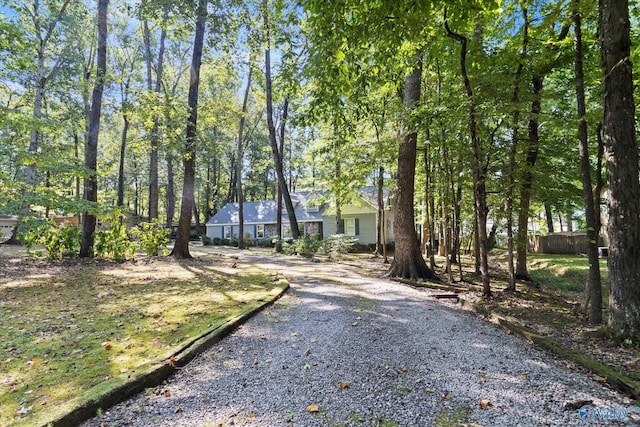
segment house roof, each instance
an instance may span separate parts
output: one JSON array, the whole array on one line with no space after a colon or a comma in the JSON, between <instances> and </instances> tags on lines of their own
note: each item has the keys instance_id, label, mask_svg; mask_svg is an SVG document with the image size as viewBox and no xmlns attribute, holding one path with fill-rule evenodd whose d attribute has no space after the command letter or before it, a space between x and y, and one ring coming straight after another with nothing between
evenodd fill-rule
<instances>
[{"instance_id":1,"label":"house roof","mask_svg":"<svg viewBox=\"0 0 640 427\"><path fill-rule=\"evenodd\" d=\"M275 200L267 200L263 201L247 202L243 203L243 218L245 224L275 224L277 221L277 204ZM296 218L298 222L321 222L322 220L325 205L319 206L317 210L309 210L308 208L313 205L307 201L311 194L307 192L291 193L291 198L294 205ZM228 203L223 208L207 221L206 225L221 225L238 224L238 203ZM282 219L284 223L289 219L286 210L283 205Z\"/></svg>"}]
</instances>

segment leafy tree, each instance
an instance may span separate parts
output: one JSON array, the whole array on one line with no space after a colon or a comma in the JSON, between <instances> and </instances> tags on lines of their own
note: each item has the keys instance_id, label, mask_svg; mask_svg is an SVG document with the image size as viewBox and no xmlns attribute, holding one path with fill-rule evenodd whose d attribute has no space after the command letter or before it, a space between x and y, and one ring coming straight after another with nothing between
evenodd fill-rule
<instances>
[{"instance_id":1,"label":"leafy tree","mask_svg":"<svg viewBox=\"0 0 640 427\"><path fill-rule=\"evenodd\" d=\"M190 109L189 117L187 122L185 148L183 163L184 173L182 200L176 240L171 255L177 258L191 258L189 250L189 243L191 224L195 201L194 194L195 168L198 107L198 96L200 81L200 68L203 51L205 27L207 16L207 0L199 0L196 12L196 25L194 38L193 53L191 65L191 75L189 87L188 105Z\"/></svg>"}]
</instances>

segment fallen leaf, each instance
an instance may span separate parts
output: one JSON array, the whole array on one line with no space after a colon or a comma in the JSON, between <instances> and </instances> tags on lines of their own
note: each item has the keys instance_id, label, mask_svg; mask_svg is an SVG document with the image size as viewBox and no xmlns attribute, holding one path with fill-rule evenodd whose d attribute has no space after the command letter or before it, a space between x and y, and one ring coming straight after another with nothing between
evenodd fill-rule
<instances>
[{"instance_id":1,"label":"fallen leaf","mask_svg":"<svg viewBox=\"0 0 640 427\"><path fill-rule=\"evenodd\" d=\"M163 391L165 392L163 393L165 397L171 397L171 393L170 390L166 389L168 390Z\"/></svg>"},{"instance_id":2,"label":"fallen leaf","mask_svg":"<svg viewBox=\"0 0 640 427\"><path fill-rule=\"evenodd\" d=\"M607 377L598 377L595 379L599 382L603 383L607 382Z\"/></svg>"},{"instance_id":3,"label":"fallen leaf","mask_svg":"<svg viewBox=\"0 0 640 427\"><path fill-rule=\"evenodd\" d=\"M313 343L317 343L317 339L315 338L311 338L310 342Z\"/></svg>"},{"instance_id":4,"label":"fallen leaf","mask_svg":"<svg viewBox=\"0 0 640 427\"><path fill-rule=\"evenodd\" d=\"M107 350L111 350L113 348L112 344L106 341L101 344L104 349Z\"/></svg>"},{"instance_id":5,"label":"fallen leaf","mask_svg":"<svg viewBox=\"0 0 640 427\"><path fill-rule=\"evenodd\" d=\"M307 412L311 413L315 413L319 412L319 408L317 404L311 404L306 408Z\"/></svg>"},{"instance_id":6,"label":"fallen leaf","mask_svg":"<svg viewBox=\"0 0 640 427\"><path fill-rule=\"evenodd\" d=\"M27 367L28 366L31 368L35 367L38 363L39 359L36 357L32 358L34 359L28 361L27 363Z\"/></svg>"},{"instance_id":7,"label":"fallen leaf","mask_svg":"<svg viewBox=\"0 0 640 427\"><path fill-rule=\"evenodd\" d=\"M447 400L451 400L451 398L452 398L450 393L449 392L445 392L442 396L443 399Z\"/></svg>"},{"instance_id":8,"label":"fallen leaf","mask_svg":"<svg viewBox=\"0 0 640 427\"><path fill-rule=\"evenodd\" d=\"M350 325L353 326L357 326L358 324L357 320L356 322L354 322Z\"/></svg>"},{"instance_id":9,"label":"fallen leaf","mask_svg":"<svg viewBox=\"0 0 640 427\"><path fill-rule=\"evenodd\" d=\"M176 364L177 358L175 356L171 356L169 359L168 363L171 367L175 367L175 362Z\"/></svg>"},{"instance_id":10,"label":"fallen leaf","mask_svg":"<svg viewBox=\"0 0 640 427\"><path fill-rule=\"evenodd\" d=\"M487 409L492 406L492 403L487 399L483 399L481 400L480 401L478 405L480 409Z\"/></svg>"},{"instance_id":11,"label":"fallen leaf","mask_svg":"<svg viewBox=\"0 0 640 427\"><path fill-rule=\"evenodd\" d=\"M310 354L311 353L311 349L309 348L308 348L304 351L304 355L306 356Z\"/></svg>"},{"instance_id":12,"label":"fallen leaf","mask_svg":"<svg viewBox=\"0 0 640 427\"><path fill-rule=\"evenodd\" d=\"M348 388L349 387L349 383L345 382L341 382L337 384L337 388L343 390Z\"/></svg>"},{"instance_id":13,"label":"fallen leaf","mask_svg":"<svg viewBox=\"0 0 640 427\"><path fill-rule=\"evenodd\" d=\"M528 376L526 374L522 374L518 377L522 380L528 380Z\"/></svg>"},{"instance_id":14,"label":"fallen leaf","mask_svg":"<svg viewBox=\"0 0 640 427\"><path fill-rule=\"evenodd\" d=\"M400 372L405 373L407 372L407 369L403 367L401 367L399 368Z\"/></svg>"},{"instance_id":15,"label":"fallen leaf","mask_svg":"<svg viewBox=\"0 0 640 427\"><path fill-rule=\"evenodd\" d=\"M254 412L250 412L248 416L249 419L254 419L256 416Z\"/></svg>"}]
</instances>

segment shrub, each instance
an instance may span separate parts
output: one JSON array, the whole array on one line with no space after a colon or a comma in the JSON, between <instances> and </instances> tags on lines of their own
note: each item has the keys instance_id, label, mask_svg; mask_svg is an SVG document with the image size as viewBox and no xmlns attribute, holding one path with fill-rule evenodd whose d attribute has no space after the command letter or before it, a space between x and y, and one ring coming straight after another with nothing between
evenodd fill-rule
<instances>
[{"instance_id":1,"label":"shrub","mask_svg":"<svg viewBox=\"0 0 640 427\"><path fill-rule=\"evenodd\" d=\"M154 219L150 222L144 222L135 227L131 230L131 234L139 239L139 248L149 256L156 256L161 255L161 250L163 250L169 242L169 238L170 230L161 225L157 219Z\"/></svg>"},{"instance_id":2,"label":"shrub","mask_svg":"<svg viewBox=\"0 0 640 427\"><path fill-rule=\"evenodd\" d=\"M322 252L328 255L332 258L335 258L345 254L353 250L354 247L357 242L357 239L340 234L336 234L328 237L322 241Z\"/></svg>"},{"instance_id":3,"label":"shrub","mask_svg":"<svg viewBox=\"0 0 640 427\"><path fill-rule=\"evenodd\" d=\"M270 247L274 247L275 243L272 238L265 237L263 238L258 238L256 241L256 246L261 247L267 248Z\"/></svg>"},{"instance_id":4,"label":"shrub","mask_svg":"<svg viewBox=\"0 0 640 427\"><path fill-rule=\"evenodd\" d=\"M290 242L283 243L283 250L285 254L291 255L295 254L306 257L310 257L314 255L319 251L322 246L322 241L318 240L316 235L310 236L306 235L300 237L297 239Z\"/></svg>"},{"instance_id":5,"label":"shrub","mask_svg":"<svg viewBox=\"0 0 640 427\"><path fill-rule=\"evenodd\" d=\"M32 248L39 244L43 244L49 259L59 259L63 257L72 257L77 256L80 248L81 236L81 232L79 228L72 226L58 227L54 221L49 219L35 219L31 218L23 222L21 236L30 255L41 256L41 251L31 252Z\"/></svg>"},{"instance_id":6,"label":"shrub","mask_svg":"<svg viewBox=\"0 0 640 427\"><path fill-rule=\"evenodd\" d=\"M203 235L201 236L201 240L204 246L212 245L211 244L211 238L209 236Z\"/></svg>"},{"instance_id":7,"label":"shrub","mask_svg":"<svg viewBox=\"0 0 640 427\"><path fill-rule=\"evenodd\" d=\"M213 240L213 244L216 245L221 245L221 243L222 239L218 237L214 237Z\"/></svg>"},{"instance_id":8,"label":"shrub","mask_svg":"<svg viewBox=\"0 0 640 427\"><path fill-rule=\"evenodd\" d=\"M119 221L121 214L116 214L107 217L102 220L102 225L106 228L96 230L95 237L95 253L98 257L115 259L115 261L121 262L134 257L136 246L129 238L126 231L126 226Z\"/></svg>"}]
</instances>

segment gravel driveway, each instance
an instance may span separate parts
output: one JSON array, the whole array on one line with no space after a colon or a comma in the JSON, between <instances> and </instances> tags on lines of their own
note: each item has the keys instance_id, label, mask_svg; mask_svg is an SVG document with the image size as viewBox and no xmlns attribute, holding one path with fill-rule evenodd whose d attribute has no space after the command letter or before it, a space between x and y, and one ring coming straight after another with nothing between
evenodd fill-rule
<instances>
[{"instance_id":1,"label":"gravel driveway","mask_svg":"<svg viewBox=\"0 0 640 427\"><path fill-rule=\"evenodd\" d=\"M627 398L605 387L585 373L482 320L451 305L432 300L428 292L385 280L360 277L349 267L312 263L292 258L275 258L250 252L234 252L240 262L253 262L282 271L291 283L291 290L273 305L250 320L233 333L182 369L165 385L148 391L104 412L102 417L88 421L84 426L238 426L444 426L473 425L490 426L587 425L579 416L580 401L589 401L600 410L628 408L631 404ZM627 418L618 424L630 425L637 422ZM595 413L601 424L606 413Z\"/></svg>"}]
</instances>

